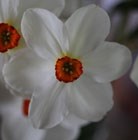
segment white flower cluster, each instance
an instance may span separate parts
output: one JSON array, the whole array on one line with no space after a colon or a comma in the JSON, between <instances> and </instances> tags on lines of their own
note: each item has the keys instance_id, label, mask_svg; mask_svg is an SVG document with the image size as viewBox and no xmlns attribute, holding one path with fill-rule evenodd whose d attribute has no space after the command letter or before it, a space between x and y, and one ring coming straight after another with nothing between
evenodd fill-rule
<instances>
[{"instance_id":1,"label":"white flower cluster","mask_svg":"<svg viewBox=\"0 0 138 140\"><path fill-rule=\"evenodd\" d=\"M6 116L2 123L2 136L4 140L31 140L29 139L40 140L44 138L48 140L73 140L77 135L79 131L79 127L89 121L100 121L112 107L113 103L113 93L111 83L113 80L117 79L127 72L131 64L131 53L127 47L117 43L105 41L110 31L110 20L108 14L101 8L95 5L91 5L83 7L77 10L63 23L57 16L59 16L63 9L65 4L64 0L0 0L0 47L1 83L9 89L5 92L9 91L15 95L22 96L22 99L13 99L5 109L1 109ZM27 109L28 113L27 119L21 112L22 108L22 100L29 99L29 105L22 109ZM48 130L39 130L34 128L42 128ZM136 72L131 76L135 78ZM16 134L11 132L16 131ZM5 57L7 57L5 62Z\"/></svg>"}]
</instances>

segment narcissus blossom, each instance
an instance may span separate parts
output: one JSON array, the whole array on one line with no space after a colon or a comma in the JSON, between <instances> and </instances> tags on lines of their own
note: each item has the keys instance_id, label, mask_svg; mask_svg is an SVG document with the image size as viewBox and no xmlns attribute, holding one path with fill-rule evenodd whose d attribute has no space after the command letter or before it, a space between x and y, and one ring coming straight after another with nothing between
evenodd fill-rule
<instances>
[{"instance_id":1,"label":"narcissus blossom","mask_svg":"<svg viewBox=\"0 0 138 140\"><path fill-rule=\"evenodd\" d=\"M78 135L79 133L80 125L76 125L72 124L72 126L66 125L63 124L67 122L65 121L60 125L48 130L42 130L33 128L29 120L28 115L29 100L24 100L24 101L20 98L18 98L14 97L11 102L10 101L9 103L7 99L7 104L6 103L4 107L3 105L3 111L1 115L2 119L1 126L1 136L2 140L42 140L58 140L56 139L63 140L71 140L75 139ZM72 123L71 121L70 123Z\"/></svg>"},{"instance_id":2,"label":"narcissus blossom","mask_svg":"<svg viewBox=\"0 0 138 140\"><path fill-rule=\"evenodd\" d=\"M109 33L110 27L110 21L106 12L102 9L95 5L91 5L79 9L64 23L61 21L52 13L43 9L30 9L25 12L21 24L23 36L24 37L29 49L24 51L19 55L12 58L10 62L6 64L3 70L3 73L6 83L15 90L23 94L33 93L30 108L30 117L34 126L42 128L50 128L60 123L68 114L72 114L85 120L93 121L97 121L103 118L103 117L111 108L113 104L112 95L112 88L110 82L111 81L118 78L128 70L131 62L131 52L124 46L117 43L104 41Z\"/></svg>"}]
</instances>

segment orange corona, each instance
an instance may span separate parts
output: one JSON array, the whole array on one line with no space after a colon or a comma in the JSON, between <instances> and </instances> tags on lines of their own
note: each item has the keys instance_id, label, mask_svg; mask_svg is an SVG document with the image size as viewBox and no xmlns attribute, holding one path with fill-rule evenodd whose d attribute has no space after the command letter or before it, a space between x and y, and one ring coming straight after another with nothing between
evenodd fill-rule
<instances>
[{"instance_id":1,"label":"orange corona","mask_svg":"<svg viewBox=\"0 0 138 140\"><path fill-rule=\"evenodd\" d=\"M0 23L0 52L5 52L9 50L7 49L11 49L14 48L18 46L19 38L20 40L20 35L14 27L9 25L5 23Z\"/></svg>"},{"instance_id":2,"label":"orange corona","mask_svg":"<svg viewBox=\"0 0 138 140\"><path fill-rule=\"evenodd\" d=\"M29 107L30 101L31 100L27 99L23 101L23 112L24 116L28 116Z\"/></svg>"},{"instance_id":3,"label":"orange corona","mask_svg":"<svg viewBox=\"0 0 138 140\"><path fill-rule=\"evenodd\" d=\"M73 82L75 80L76 80L80 77L83 72L83 69L82 64L79 60L71 58L67 56L65 56L57 60L55 67L55 71L56 77L59 81L66 82L64 83Z\"/></svg>"}]
</instances>

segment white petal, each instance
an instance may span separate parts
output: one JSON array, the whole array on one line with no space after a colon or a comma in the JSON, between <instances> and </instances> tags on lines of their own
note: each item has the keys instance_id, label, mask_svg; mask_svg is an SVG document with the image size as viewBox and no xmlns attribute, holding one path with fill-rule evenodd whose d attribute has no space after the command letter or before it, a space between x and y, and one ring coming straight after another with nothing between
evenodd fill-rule
<instances>
[{"instance_id":1,"label":"white petal","mask_svg":"<svg viewBox=\"0 0 138 140\"><path fill-rule=\"evenodd\" d=\"M0 53L0 108L6 109L5 108L6 104L10 103L11 99L13 98L6 86L2 73L2 71L4 64L8 62L9 58L8 55L2 53L1 55Z\"/></svg>"},{"instance_id":2,"label":"white petal","mask_svg":"<svg viewBox=\"0 0 138 140\"><path fill-rule=\"evenodd\" d=\"M5 54L1 53L0 56L0 80L4 82L3 79L2 72L5 62L6 64L9 60L9 56L8 55L4 53Z\"/></svg>"},{"instance_id":3,"label":"white petal","mask_svg":"<svg viewBox=\"0 0 138 140\"><path fill-rule=\"evenodd\" d=\"M133 82L138 86L138 57L137 57L134 63L132 71L130 76Z\"/></svg>"},{"instance_id":4,"label":"white petal","mask_svg":"<svg viewBox=\"0 0 138 140\"><path fill-rule=\"evenodd\" d=\"M26 11L23 17L21 26L23 35L27 43L28 47L29 47L33 48L38 55L46 59L50 59L54 57L59 58L66 50L68 46L68 42L65 31L65 27L61 21L53 14L46 10L40 9L30 9Z\"/></svg>"},{"instance_id":5,"label":"white petal","mask_svg":"<svg viewBox=\"0 0 138 140\"><path fill-rule=\"evenodd\" d=\"M70 111L79 117L90 121L97 121L103 118L106 113L111 109L113 103L112 96L112 88L110 84L102 84L94 82L91 78L90 80L90 76L86 75L82 75L76 82L74 82L68 86L68 98L66 102L67 102L69 108L69 112Z\"/></svg>"},{"instance_id":6,"label":"white petal","mask_svg":"<svg viewBox=\"0 0 138 140\"><path fill-rule=\"evenodd\" d=\"M18 12L19 0L0 0L0 22L9 22L13 23L17 16Z\"/></svg>"},{"instance_id":7,"label":"white petal","mask_svg":"<svg viewBox=\"0 0 138 140\"><path fill-rule=\"evenodd\" d=\"M16 90L11 87L7 84L5 84L7 89L10 93L8 94L12 93L10 94L21 97L29 99L27 98L31 98L31 97L33 93L31 92L30 94L29 92L23 93Z\"/></svg>"},{"instance_id":8,"label":"white petal","mask_svg":"<svg viewBox=\"0 0 138 140\"><path fill-rule=\"evenodd\" d=\"M127 48L124 46L117 43L105 42L100 46L92 53L90 53L84 56L83 59L84 69L85 73L89 73L97 82L109 82L118 78L124 74L126 73L129 68L130 67L132 58L131 57L131 53L128 48Z\"/></svg>"},{"instance_id":9,"label":"white petal","mask_svg":"<svg viewBox=\"0 0 138 140\"><path fill-rule=\"evenodd\" d=\"M64 85L53 79L50 79L47 83L38 89L33 93L33 95L30 106L30 117L34 126L34 127L39 128L51 128L55 126L61 122L67 114L68 112L65 105L65 101L66 91L64 87Z\"/></svg>"},{"instance_id":10,"label":"white petal","mask_svg":"<svg viewBox=\"0 0 138 140\"><path fill-rule=\"evenodd\" d=\"M45 130L41 130L33 128L31 124L28 119L23 116L17 116L12 114L14 114L12 111L8 118L6 117L3 118L1 130L2 132L1 131L2 136L2 140L36 140L45 139L46 137L46 132ZM15 111L19 111L21 110L17 110ZM5 115L7 115L6 113Z\"/></svg>"},{"instance_id":11,"label":"white petal","mask_svg":"<svg viewBox=\"0 0 138 140\"><path fill-rule=\"evenodd\" d=\"M63 127L70 128L79 128L84 125L88 124L89 122L78 117L73 114L69 113L68 115L61 124Z\"/></svg>"},{"instance_id":12,"label":"white petal","mask_svg":"<svg viewBox=\"0 0 138 140\"><path fill-rule=\"evenodd\" d=\"M3 69L3 73L5 82L14 90L18 92L24 96L24 95L28 95L27 96L34 91L34 88L44 83L46 83L47 77L48 79L47 75L50 76L52 76L51 75L55 77L54 72L54 66L53 62L49 61L48 63L44 60L37 56L34 52L29 50L30 49L27 49L21 53L18 54L18 56L13 57L9 63L5 64L4 68Z\"/></svg>"},{"instance_id":13,"label":"white petal","mask_svg":"<svg viewBox=\"0 0 138 140\"><path fill-rule=\"evenodd\" d=\"M102 9L95 5L89 5L89 6L78 9L67 21L65 24L66 24L69 33L70 39L70 53L75 56L80 56L90 51L93 51L95 47L97 47L107 36L109 32L110 26L110 21L108 16L106 12Z\"/></svg>"},{"instance_id":14,"label":"white petal","mask_svg":"<svg viewBox=\"0 0 138 140\"><path fill-rule=\"evenodd\" d=\"M46 140L75 140L79 133L79 128L74 128L72 127L71 129L62 127L62 126L59 125L47 131L47 135Z\"/></svg>"}]
</instances>

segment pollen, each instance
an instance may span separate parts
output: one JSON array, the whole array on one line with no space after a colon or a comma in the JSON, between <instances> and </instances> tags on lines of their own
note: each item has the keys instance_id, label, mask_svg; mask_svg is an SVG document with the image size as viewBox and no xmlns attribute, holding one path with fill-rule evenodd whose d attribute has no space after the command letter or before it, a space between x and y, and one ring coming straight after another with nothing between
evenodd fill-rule
<instances>
[{"instance_id":1,"label":"pollen","mask_svg":"<svg viewBox=\"0 0 138 140\"><path fill-rule=\"evenodd\" d=\"M55 73L56 77L58 80L66 83L73 82L73 81L78 79L81 75L83 73L83 69L82 64L78 59L71 58L67 56L65 56L61 58L56 61L55 69Z\"/></svg>"},{"instance_id":2,"label":"pollen","mask_svg":"<svg viewBox=\"0 0 138 140\"><path fill-rule=\"evenodd\" d=\"M24 101L23 99L23 108L22 106L23 115L27 117L28 116L29 108L30 100L29 99L25 99Z\"/></svg>"},{"instance_id":3,"label":"pollen","mask_svg":"<svg viewBox=\"0 0 138 140\"><path fill-rule=\"evenodd\" d=\"M9 50L10 49L17 47L21 36L20 35L16 29L12 26L9 25L5 23L0 23L0 52L4 53L5 52Z\"/></svg>"}]
</instances>

